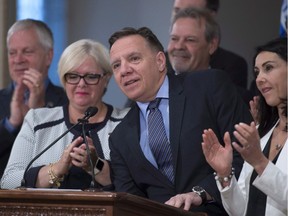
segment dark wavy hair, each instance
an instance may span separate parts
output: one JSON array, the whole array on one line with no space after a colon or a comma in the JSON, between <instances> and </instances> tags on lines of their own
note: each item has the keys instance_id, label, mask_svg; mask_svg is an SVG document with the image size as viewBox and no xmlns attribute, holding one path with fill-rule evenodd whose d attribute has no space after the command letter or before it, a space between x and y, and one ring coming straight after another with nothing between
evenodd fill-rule
<instances>
[{"instance_id":1,"label":"dark wavy hair","mask_svg":"<svg viewBox=\"0 0 288 216\"><path fill-rule=\"evenodd\" d=\"M257 116L259 123L259 127L258 129L260 137L264 136L275 124L278 120L279 119L277 107L272 107L267 104L264 97L260 94L258 94L260 99L259 102L257 109L258 107L258 116ZM272 52L276 54L282 59L287 62L287 37L282 37L284 38L277 38L273 40L272 40L265 44L256 48L256 53L253 60L254 65L255 65L255 61L257 56L262 52L269 51L267 52ZM279 98L281 99L283 103L283 107L282 108L283 110L282 115L283 115L287 117L287 98ZM286 126L286 131L287 129L287 124Z\"/></svg>"}]
</instances>

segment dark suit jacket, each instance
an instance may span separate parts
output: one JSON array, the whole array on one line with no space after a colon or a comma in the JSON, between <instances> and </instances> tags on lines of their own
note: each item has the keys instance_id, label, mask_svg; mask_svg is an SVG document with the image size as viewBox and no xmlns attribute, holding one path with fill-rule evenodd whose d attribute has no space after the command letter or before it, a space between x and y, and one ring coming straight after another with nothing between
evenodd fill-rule
<instances>
[{"instance_id":1,"label":"dark suit jacket","mask_svg":"<svg viewBox=\"0 0 288 216\"><path fill-rule=\"evenodd\" d=\"M243 122L250 123L252 120L250 113L234 86L229 80L225 72L214 70L208 70L199 72L187 73L177 76L169 74L169 95L170 141L172 149L175 177L175 185L172 185L145 157L141 149L139 142L140 138L139 111L137 104L134 105L126 116L113 132L110 136L111 159L113 183L115 184L116 191L127 192L148 198L160 202L164 202L174 195L191 191L192 187L198 185L203 187L217 201L202 207L192 209L196 211L205 211L213 215L225 215L224 210L221 204L220 195L216 186L212 168L208 165L202 152L201 142L203 130L209 128L213 129L221 141L225 131L233 132L235 123ZM234 166L239 174L243 162L239 154L235 155L234 162Z\"/></svg>"},{"instance_id":2,"label":"dark suit jacket","mask_svg":"<svg viewBox=\"0 0 288 216\"><path fill-rule=\"evenodd\" d=\"M219 69L225 71L229 76L233 83L245 89L249 88L248 87L247 85L248 77L248 66L246 60L242 57L230 51L224 49L220 47L218 47L218 49L211 55L209 64L212 69ZM165 52L166 58L166 63L168 70L168 72L174 73L174 71L171 64L169 60L168 54L169 53Z\"/></svg>"},{"instance_id":3,"label":"dark suit jacket","mask_svg":"<svg viewBox=\"0 0 288 216\"><path fill-rule=\"evenodd\" d=\"M245 102L248 106L249 108L249 101L252 100L255 93L254 91L248 90L247 81L248 83L248 68L246 60L242 57L230 51L224 49L220 47L218 47L218 49L211 55L210 62L210 67L213 69L219 69L225 71L228 75L232 82L236 85L237 89ZM169 60L168 54L169 53L165 52L166 58L166 64L168 69L168 73L175 73ZM126 106L129 106L129 102L127 102Z\"/></svg>"},{"instance_id":4,"label":"dark suit jacket","mask_svg":"<svg viewBox=\"0 0 288 216\"><path fill-rule=\"evenodd\" d=\"M246 60L242 57L230 51L224 49L220 47L218 47L218 48L211 56L210 60L210 64L211 68L220 69L226 71L230 77L230 78L236 85L246 89L248 88L247 84L248 78L248 66Z\"/></svg>"},{"instance_id":5,"label":"dark suit jacket","mask_svg":"<svg viewBox=\"0 0 288 216\"><path fill-rule=\"evenodd\" d=\"M12 146L17 135L20 130L20 128L14 133L10 133L3 125L3 121L6 117L9 118L10 116L10 104L14 89L12 83L8 86L8 87L1 90L0 91L0 99L1 103L0 110L0 138L1 136L0 143L0 178L1 178L4 171L9 158L12 147ZM53 107L63 105L68 102L66 94L62 88L54 85L49 81L49 83L46 90L45 101L46 99L46 107Z\"/></svg>"}]
</instances>

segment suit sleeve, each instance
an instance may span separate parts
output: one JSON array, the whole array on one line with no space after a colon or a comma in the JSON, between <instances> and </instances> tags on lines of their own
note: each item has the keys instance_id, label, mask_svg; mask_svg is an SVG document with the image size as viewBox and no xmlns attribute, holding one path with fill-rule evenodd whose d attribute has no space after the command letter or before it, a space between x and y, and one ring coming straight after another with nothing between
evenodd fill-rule
<instances>
[{"instance_id":1,"label":"suit sleeve","mask_svg":"<svg viewBox=\"0 0 288 216\"><path fill-rule=\"evenodd\" d=\"M4 123L4 119L2 119L0 125L0 135L1 139L0 152L0 157L6 153L8 149L10 151L12 147L14 141L19 131L18 129L17 132L13 133L11 133L5 128Z\"/></svg>"},{"instance_id":2,"label":"suit sleeve","mask_svg":"<svg viewBox=\"0 0 288 216\"><path fill-rule=\"evenodd\" d=\"M129 166L126 165L126 161L123 157L121 151L120 153L121 149L117 147L119 147L119 142L114 141L113 137L113 133L118 133L118 132L114 130L109 139L110 151L111 162L112 170L112 181L114 185L117 192L125 192L144 197L146 197L146 195L138 188L133 179L128 168ZM122 137L118 135L120 134L116 135L115 137Z\"/></svg>"}]
</instances>

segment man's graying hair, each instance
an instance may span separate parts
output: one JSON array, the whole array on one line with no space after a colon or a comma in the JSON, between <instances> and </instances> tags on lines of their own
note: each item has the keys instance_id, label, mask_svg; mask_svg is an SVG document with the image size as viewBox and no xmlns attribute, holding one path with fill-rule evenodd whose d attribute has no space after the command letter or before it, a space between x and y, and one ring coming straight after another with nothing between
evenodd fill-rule
<instances>
[{"instance_id":1,"label":"man's graying hair","mask_svg":"<svg viewBox=\"0 0 288 216\"><path fill-rule=\"evenodd\" d=\"M204 21L205 19L205 38L207 42L211 42L213 40L212 39L216 38L220 40L220 27L209 11L207 9L203 9L191 7L189 7L178 11L175 15L172 20L172 23L170 31L172 30L172 27L177 20L181 18L189 18L194 19L200 22L202 18Z\"/></svg>"},{"instance_id":2,"label":"man's graying hair","mask_svg":"<svg viewBox=\"0 0 288 216\"><path fill-rule=\"evenodd\" d=\"M7 36L7 46L11 36L16 32L23 30L30 29L35 29L36 32L38 36L39 40L41 44L46 50L53 49L53 42L54 44L53 38L53 34L50 28L43 22L39 20L29 19L22 19L24 20L19 20L14 23L10 28L8 31Z\"/></svg>"},{"instance_id":3,"label":"man's graying hair","mask_svg":"<svg viewBox=\"0 0 288 216\"><path fill-rule=\"evenodd\" d=\"M109 39L110 49L114 43L119 39L128 36L135 35L139 35L143 37L148 43L150 46L151 44L151 48L157 52L162 51L160 52L164 52L164 49L161 43L156 36L150 29L146 27L142 27L138 29L137 29L130 27L126 27L121 30L114 33Z\"/></svg>"}]
</instances>

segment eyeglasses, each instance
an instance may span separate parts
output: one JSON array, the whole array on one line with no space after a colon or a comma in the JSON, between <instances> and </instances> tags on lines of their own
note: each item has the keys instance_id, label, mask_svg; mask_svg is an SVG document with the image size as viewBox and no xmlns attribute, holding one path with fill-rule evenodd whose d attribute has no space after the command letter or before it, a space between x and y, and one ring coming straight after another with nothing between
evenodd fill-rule
<instances>
[{"instance_id":1,"label":"eyeglasses","mask_svg":"<svg viewBox=\"0 0 288 216\"><path fill-rule=\"evenodd\" d=\"M66 73L64 76L65 81L70 84L75 85L79 83L82 78L83 78L85 83L88 85L97 85L102 77L106 75L100 74L86 74L83 76L80 75L76 73Z\"/></svg>"}]
</instances>

